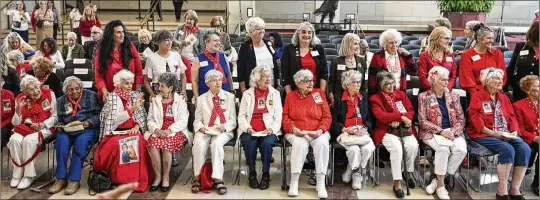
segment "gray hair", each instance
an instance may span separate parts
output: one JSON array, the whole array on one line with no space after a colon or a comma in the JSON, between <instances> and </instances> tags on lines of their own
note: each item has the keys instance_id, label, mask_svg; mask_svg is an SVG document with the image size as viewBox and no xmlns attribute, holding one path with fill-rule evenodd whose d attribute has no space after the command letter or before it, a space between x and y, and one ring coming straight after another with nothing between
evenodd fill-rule
<instances>
[{"instance_id":1,"label":"gray hair","mask_svg":"<svg viewBox=\"0 0 540 200\"><path fill-rule=\"evenodd\" d=\"M478 42L478 38L482 38L487 34L485 33L489 32L493 33L493 30L490 28L486 26L482 23L475 25L473 29L472 29L474 32L474 40L477 40Z\"/></svg>"},{"instance_id":2,"label":"gray hair","mask_svg":"<svg viewBox=\"0 0 540 200\"><path fill-rule=\"evenodd\" d=\"M162 29L154 33L153 40L155 43L159 45L162 42L169 39L173 40L173 36L172 34L169 30L163 29Z\"/></svg>"},{"instance_id":3,"label":"gray hair","mask_svg":"<svg viewBox=\"0 0 540 200\"><path fill-rule=\"evenodd\" d=\"M209 82L210 81L215 79L222 80L224 76L220 71L214 70L210 70L206 73L205 78L205 83Z\"/></svg>"},{"instance_id":4,"label":"gray hair","mask_svg":"<svg viewBox=\"0 0 540 200\"><path fill-rule=\"evenodd\" d=\"M20 85L21 89L21 91L23 91L31 84L36 84L39 88L40 82L36 77L26 74L21 81Z\"/></svg>"},{"instance_id":5,"label":"gray hair","mask_svg":"<svg viewBox=\"0 0 540 200\"><path fill-rule=\"evenodd\" d=\"M273 74L271 68L270 68L265 65L261 65L263 66L258 66L253 69L250 75L250 81L249 83L250 87L256 87L257 83L257 81L259 81L261 77L261 74L264 73L270 80L271 83L273 79Z\"/></svg>"},{"instance_id":6,"label":"gray hair","mask_svg":"<svg viewBox=\"0 0 540 200\"><path fill-rule=\"evenodd\" d=\"M465 24L465 28L470 28L468 29L472 31L475 26L481 23L480 21L472 20L473 21L469 21Z\"/></svg>"},{"instance_id":7,"label":"gray hair","mask_svg":"<svg viewBox=\"0 0 540 200\"><path fill-rule=\"evenodd\" d=\"M346 86L356 80L360 81L361 85L362 83L362 73L359 71L354 70L350 70L343 73L342 72L341 79L343 89L346 89Z\"/></svg>"},{"instance_id":8,"label":"gray hair","mask_svg":"<svg viewBox=\"0 0 540 200\"><path fill-rule=\"evenodd\" d=\"M76 84L82 89L84 89L84 85L82 81L77 77L73 76L70 76L66 78L63 83L63 87L62 89L64 93L67 93L67 87L69 86L69 82L72 81L76 81Z\"/></svg>"},{"instance_id":9,"label":"gray hair","mask_svg":"<svg viewBox=\"0 0 540 200\"><path fill-rule=\"evenodd\" d=\"M149 30L145 29L139 29L138 34L138 40L141 41L141 39L145 36L147 37L149 41L152 41L152 35Z\"/></svg>"},{"instance_id":10,"label":"gray hair","mask_svg":"<svg viewBox=\"0 0 540 200\"><path fill-rule=\"evenodd\" d=\"M383 32L380 36L380 41L379 39L380 47L386 48L386 43L387 37L392 36L394 36L396 40L397 46L401 46L400 45L402 42L402 36L400 32L399 32L395 29L387 29L387 30Z\"/></svg>"},{"instance_id":11,"label":"gray hair","mask_svg":"<svg viewBox=\"0 0 540 200\"><path fill-rule=\"evenodd\" d=\"M294 74L293 79L296 85L299 85L301 81L308 79L313 78L313 75L311 71L306 69L303 69Z\"/></svg>"},{"instance_id":12,"label":"gray hair","mask_svg":"<svg viewBox=\"0 0 540 200\"><path fill-rule=\"evenodd\" d=\"M122 83L124 81L134 80L134 75L131 71L124 69L116 73L113 77L113 78L114 87L119 87Z\"/></svg>"},{"instance_id":13,"label":"gray hair","mask_svg":"<svg viewBox=\"0 0 540 200\"><path fill-rule=\"evenodd\" d=\"M245 26L248 33L252 33L257 27L264 28L265 26L265 21L262 19L258 17L250 17L246 22Z\"/></svg>"},{"instance_id":14,"label":"gray hair","mask_svg":"<svg viewBox=\"0 0 540 200\"><path fill-rule=\"evenodd\" d=\"M76 33L72 32L68 32L67 34L67 38L70 39L70 38L76 40L77 40L77 36Z\"/></svg>"},{"instance_id":15,"label":"gray hair","mask_svg":"<svg viewBox=\"0 0 540 200\"><path fill-rule=\"evenodd\" d=\"M24 61L24 57L23 53L19 50L13 50L8 53L7 54L7 59L10 60L18 60L16 61L20 62Z\"/></svg>"},{"instance_id":16,"label":"gray hair","mask_svg":"<svg viewBox=\"0 0 540 200\"><path fill-rule=\"evenodd\" d=\"M429 70L428 75L428 82L432 85L435 78L440 78L442 77L447 78L449 77L449 73L448 69L445 68L440 66L435 66Z\"/></svg>"},{"instance_id":17,"label":"gray hair","mask_svg":"<svg viewBox=\"0 0 540 200\"><path fill-rule=\"evenodd\" d=\"M178 75L172 72L168 72L161 74L158 79L158 82L163 84L168 87L172 87L172 92L179 92L180 90L180 83L178 77Z\"/></svg>"},{"instance_id":18,"label":"gray hair","mask_svg":"<svg viewBox=\"0 0 540 200\"><path fill-rule=\"evenodd\" d=\"M319 39L319 38L316 37L315 30L311 23L307 22L302 22L298 28L293 35L292 40L291 38L291 43L298 47L299 43L299 40L300 30L306 26L308 26L312 32L312 36L311 38L310 45L320 44L321 43Z\"/></svg>"},{"instance_id":19,"label":"gray hair","mask_svg":"<svg viewBox=\"0 0 540 200\"><path fill-rule=\"evenodd\" d=\"M356 34L352 33L348 33L343 37L342 42L342 43L339 50L339 56L341 56L356 55L354 54L356 53L351 51L352 44L353 46L355 42L359 42L360 38Z\"/></svg>"},{"instance_id":20,"label":"gray hair","mask_svg":"<svg viewBox=\"0 0 540 200\"><path fill-rule=\"evenodd\" d=\"M100 32L98 33L103 34L103 31L100 27L94 26L91 28L91 32Z\"/></svg>"},{"instance_id":21,"label":"gray hair","mask_svg":"<svg viewBox=\"0 0 540 200\"><path fill-rule=\"evenodd\" d=\"M369 49L369 45L368 42L364 39L360 39L359 42L359 46L367 46Z\"/></svg>"},{"instance_id":22,"label":"gray hair","mask_svg":"<svg viewBox=\"0 0 540 200\"><path fill-rule=\"evenodd\" d=\"M209 28L211 29L207 29L204 34L203 39L203 40L205 43L209 40L212 35L217 35L219 38L220 34L218 30L214 28Z\"/></svg>"},{"instance_id":23,"label":"gray hair","mask_svg":"<svg viewBox=\"0 0 540 200\"><path fill-rule=\"evenodd\" d=\"M490 67L485 69L480 72L480 79L483 85L486 86L487 81L492 78L501 78L501 80L504 76L504 72L503 70L492 67Z\"/></svg>"},{"instance_id":24,"label":"gray hair","mask_svg":"<svg viewBox=\"0 0 540 200\"><path fill-rule=\"evenodd\" d=\"M391 72L384 70L379 72L378 72L376 77L378 87L381 89L387 84L391 82L395 82L396 81L393 74Z\"/></svg>"}]
</instances>

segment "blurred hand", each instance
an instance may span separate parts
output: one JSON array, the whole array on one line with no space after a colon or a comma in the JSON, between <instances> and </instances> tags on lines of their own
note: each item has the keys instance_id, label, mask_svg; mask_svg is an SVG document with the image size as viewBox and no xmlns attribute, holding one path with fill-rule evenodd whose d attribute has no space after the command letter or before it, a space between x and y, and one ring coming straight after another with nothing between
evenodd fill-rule
<instances>
[{"instance_id":1,"label":"blurred hand","mask_svg":"<svg viewBox=\"0 0 540 200\"><path fill-rule=\"evenodd\" d=\"M99 194L98 193L96 197L99 199L119 199L122 195L132 191L138 187L138 182L133 182L135 183L130 183L121 185L118 187L114 189L104 193Z\"/></svg>"},{"instance_id":2,"label":"blurred hand","mask_svg":"<svg viewBox=\"0 0 540 200\"><path fill-rule=\"evenodd\" d=\"M319 137L323 134L324 134L323 130L320 129L316 131L316 134L309 135L313 138L314 139L315 139Z\"/></svg>"},{"instance_id":3,"label":"blurred hand","mask_svg":"<svg viewBox=\"0 0 540 200\"><path fill-rule=\"evenodd\" d=\"M390 125L392 128L398 128L398 127L400 124L400 122L391 122Z\"/></svg>"},{"instance_id":4,"label":"blurred hand","mask_svg":"<svg viewBox=\"0 0 540 200\"><path fill-rule=\"evenodd\" d=\"M304 137L305 135L301 130L297 128L293 128L292 131L292 133L298 137Z\"/></svg>"},{"instance_id":5,"label":"blurred hand","mask_svg":"<svg viewBox=\"0 0 540 200\"><path fill-rule=\"evenodd\" d=\"M448 139L453 141L454 140L454 136L450 130L446 129L445 129L441 132L441 136L442 136Z\"/></svg>"},{"instance_id":6,"label":"blurred hand","mask_svg":"<svg viewBox=\"0 0 540 200\"><path fill-rule=\"evenodd\" d=\"M139 125L137 125L135 126L128 131L128 134L135 134L139 133Z\"/></svg>"},{"instance_id":7,"label":"blurred hand","mask_svg":"<svg viewBox=\"0 0 540 200\"><path fill-rule=\"evenodd\" d=\"M199 129L199 132L203 133L204 135L207 131L207 129L203 127L204 128Z\"/></svg>"},{"instance_id":8,"label":"blurred hand","mask_svg":"<svg viewBox=\"0 0 540 200\"><path fill-rule=\"evenodd\" d=\"M248 134L255 134L256 132L251 128L250 127L247 131Z\"/></svg>"},{"instance_id":9,"label":"blurred hand","mask_svg":"<svg viewBox=\"0 0 540 200\"><path fill-rule=\"evenodd\" d=\"M403 48L399 48L398 50L398 54L400 54L406 56L410 55L410 54L407 50Z\"/></svg>"},{"instance_id":10,"label":"blurred hand","mask_svg":"<svg viewBox=\"0 0 540 200\"><path fill-rule=\"evenodd\" d=\"M269 135L273 134L273 132L271 128L267 128L267 129L263 131L263 134Z\"/></svg>"}]
</instances>

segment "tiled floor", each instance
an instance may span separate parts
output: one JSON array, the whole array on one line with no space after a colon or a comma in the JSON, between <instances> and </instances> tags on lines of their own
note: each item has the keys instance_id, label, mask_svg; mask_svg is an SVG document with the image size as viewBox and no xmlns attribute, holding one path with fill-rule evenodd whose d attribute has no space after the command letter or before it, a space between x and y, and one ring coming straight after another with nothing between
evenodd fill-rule
<instances>
[{"instance_id":1,"label":"tiled floor","mask_svg":"<svg viewBox=\"0 0 540 200\"><path fill-rule=\"evenodd\" d=\"M174 172L171 176L171 182L174 186L169 193L154 192L136 193L129 193L124 195L119 199L194 199L198 198L209 199L290 199L287 195L287 191L281 190L281 165L280 148L274 148L274 155L275 161L271 166L271 187L264 191L251 189L247 185L246 167L243 162L239 185L232 185L234 180L231 169L233 152L231 147L226 147L226 161L224 178L229 192L225 195L220 195L213 191L207 194L203 193L197 194L190 193L190 182L186 185L184 185L192 173L191 160L189 154L178 156L181 157L179 166L174 168ZM350 185L345 185L341 180L341 169L336 169L335 185L328 188L329 199L395 199L392 190L390 169L388 162L386 168L382 169L380 174L381 180L381 185L375 187L371 182L363 186L363 190L354 191ZM90 169L88 165L83 171L82 186L76 194L69 196L64 195L62 192L52 195L47 193L49 186L44 188L42 192L38 193L29 190L19 191L15 189L9 188L9 181L2 181L0 192L1 199L96 199L88 194L88 188L86 184L86 178ZM485 176L484 181L486 184L483 189L483 193L466 192L463 183L455 183L455 189L450 193L451 199L494 199L494 194L496 189L497 179L495 174ZM314 187L308 183L308 176L302 175L300 181L299 196L293 199L317 199L317 194ZM43 152L37 159L37 172L40 176L33 185L34 187L43 183L47 180L47 162L46 152ZM404 198L407 199L435 199L436 197L432 195L427 195L423 189L418 187L411 190L411 195ZM526 179L523 191L527 199L538 199L531 191L529 187L532 180L533 174L530 174ZM6 170L7 162L5 156L2 165L2 170ZM476 167L471 173L471 180L478 173ZM236 157L234 168L236 173L238 165ZM482 172L494 173L495 171L490 169ZM258 160L257 167L260 171L261 164ZM466 170L461 170L466 178ZM473 184L478 184L477 179Z\"/></svg>"}]
</instances>

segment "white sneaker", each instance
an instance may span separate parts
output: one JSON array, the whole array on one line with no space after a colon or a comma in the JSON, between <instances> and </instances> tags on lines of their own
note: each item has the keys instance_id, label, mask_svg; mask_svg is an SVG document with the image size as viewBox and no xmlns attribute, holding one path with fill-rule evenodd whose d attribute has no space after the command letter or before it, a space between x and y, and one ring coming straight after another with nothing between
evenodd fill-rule
<instances>
[{"instance_id":1,"label":"white sneaker","mask_svg":"<svg viewBox=\"0 0 540 200\"><path fill-rule=\"evenodd\" d=\"M342 179L344 183L349 183L351 181L352 171L348 165L346 170L342 175Z\"/></svg>"},{"instance_id":2,"label":"white sneaker","mask_svg":"<svg viewBox=\"0 0 540 200\"><path fill-rule=\"evenodd\" d=\"M437 195L439 199L450 199L448 191L444 188L446 187L441 187L437 189L436 192Z\"/></svg>"},{"instance_id":3,"label":"white sneaker","mask_svg":"<svg viewBox=\"0 0 540 200\"><path fill-rule=\"evenodd\" d=\"M352 179L352 188L356 190L361 190L362 188L362 179L363 181L362 173L360 172L355 172L354 174L353 172Z\"/></svg>"},{"instance_id":4,"label":"white sneaker","mask_svg":"<svg viewBox=\"0 0 540 200\"><path fill-rule=\"evenodd\" d=\"M323 188L317 188L318 196L319 199L324 199L328 198L328 195L325 187L321 187Z\"/></svg>"},{"instance_id":5,"label":"white sneaker","mask_svg":"<svg viewBox=\"0 0 540 200\"><path fill-rule=\"evenodd\" d=\"M437 182L436 178L434 178L431 183L427 186L426 187L426 191L428 195L431 195L436 191L437 187Z\"/></svg>"},{"instance_id":6,"label":"white sneaker","mask_svg":"<svg viewBox=\"0 0 540 200\"><path fill-rule=\"evenodd\" d=\"M299 196L298 195L298 180L295 181L291 180L290 183L288 194L288 196L293 197Z\"/></svg>"},{"instance_id":7,"label":"white sneaker","mask_svg":"<svg viewBox=\"0 0 540 200\"><path fill-rule=\"evenodd\" d=\"M316 189L318 193L318 198L323 199L329 198L328 197L328 196L325 185L326 177L323 173L317 175L317 182Z\"/></svg>"},{"instance_id":8,"label":"white sneaker","mask_svg":"<svg viewBox=\"0 0 540 200\"><path fill-rule=\"evenodd\" d=\"M13 177L10 182L10 187L12 188L16 188L19 184L21 182L21 178L15 178Z\"/></svg>"},{"instance_id":9,"label":"white sneaker","mask_svg":"<svg viewBox=\"0 0 540 200\"><path fill-rule=\"evenodd\" d=\"M17 187L17 189L22 190L26 189L31 186L32 182L33 184L34 177L24 177Z\"/></svg>"}]
</instances>

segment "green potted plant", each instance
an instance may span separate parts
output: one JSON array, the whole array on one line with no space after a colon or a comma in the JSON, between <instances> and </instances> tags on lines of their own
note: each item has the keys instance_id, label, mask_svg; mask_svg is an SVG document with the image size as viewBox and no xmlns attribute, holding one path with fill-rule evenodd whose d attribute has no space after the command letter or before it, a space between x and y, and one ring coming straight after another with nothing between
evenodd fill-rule
<instances>
[{"instance_id":1,"label":"green potted plant","mask_svg":"<svg viewBox=\"0 0 540 200\"><path fill-rule=\"evenodd\" d=\"M461 35L466 23L472 20L476 20L486 24L486 14L490 12L495 4L495 0L437 0L437 6L443 16L449 19L452 24L452 30L456 36L456 34Z\"/></svg>"}]
</instances>

